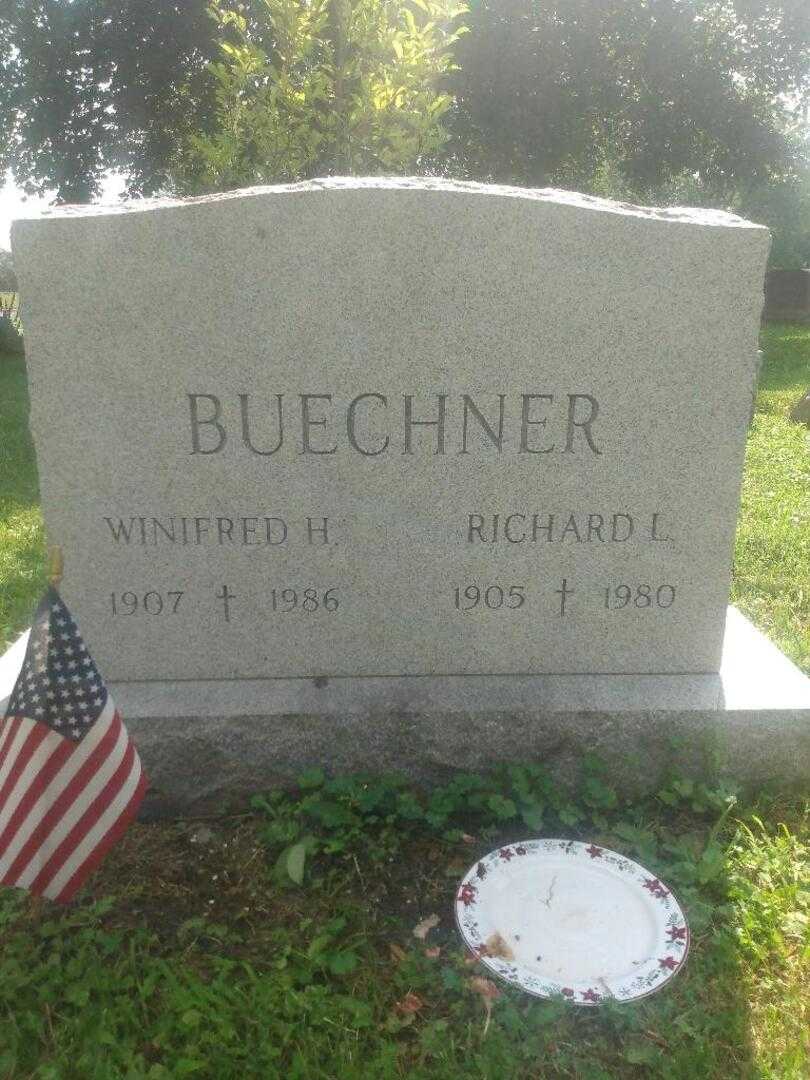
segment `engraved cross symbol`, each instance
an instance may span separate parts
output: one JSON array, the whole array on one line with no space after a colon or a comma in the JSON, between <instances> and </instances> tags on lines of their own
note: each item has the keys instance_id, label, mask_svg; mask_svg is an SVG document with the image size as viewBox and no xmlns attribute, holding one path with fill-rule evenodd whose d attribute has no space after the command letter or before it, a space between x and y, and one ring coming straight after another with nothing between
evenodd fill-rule
<instances>
[{"instance_id":1,"label":"engraved cross symbol","mask_svg":"<svg viewBox=\"0 0 810 1080\"><path fill-rule=\"evenodd\" d=\"M228 586L223 584L220 590L216 592L215 597L223 601L223 611L226 622L230 621L229 601L236 596L230 590Z\"/></svg>"},{"instance_id":2,"label":"engraved cross symbol","mask_svg":"<svg viewBox=\"0 0 810 1080\"><path fill-rule=\"evenodd\" d=\"M563 578L560 589L554 591L560 595L560 616L564 616L567 598L569 595L573 594L575 590L567 586L567 578Z\"/></svg>"}]
</instances>

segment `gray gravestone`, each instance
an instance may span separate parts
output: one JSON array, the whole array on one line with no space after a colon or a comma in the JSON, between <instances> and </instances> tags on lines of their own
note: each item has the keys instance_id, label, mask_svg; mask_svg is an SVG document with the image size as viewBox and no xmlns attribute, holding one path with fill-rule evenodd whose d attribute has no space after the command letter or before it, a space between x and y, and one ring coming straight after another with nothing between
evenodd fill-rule
<instances>
[{"instance_id":1,"label":"gray gravestone","mask_svg":"<svg viewBox=\"0 0 810 1080\"><path fill-rule=\"evenodd\" d=\"M774 269L767 272L765 282L765 294L764 319L771 321L810 321L810 269Z\"/></svg>"},{"instance_id":2,"label":"gray gravestone","mask_svg":"<svg viewBox=\"0 0 810 1080\"><path fill-rule=\"evenodd\" d=\"M49 540L63 547L66 569L63 591L103 672L118 683L135 716L199 718L188 737L200 738L216 690L216 718L294 715L359 717L360 753L385 763L399 744L386 727L392 716L441 709L441 690L460 676L491 676L489 702L515 714L565 693L566 676L613 680L613 705L594 691L600 711L620 713L646 679L676 677L670 697L716 707L744 445L756 374L756 352L768 231L719 211L641 209L561 192L521 190L427 180L332 180L177 202L146 202L125 208L68 210L13 226L14 256L24 299L33 427ZM277 725L268 736L267 757L290 765L317 752L314 730L287 757ZM342 705L300 698L342 676ZM432 677L430 700L421 701L412 676ZM470 716L462 689L446 708Z\"/></svg>"}]
</instances>

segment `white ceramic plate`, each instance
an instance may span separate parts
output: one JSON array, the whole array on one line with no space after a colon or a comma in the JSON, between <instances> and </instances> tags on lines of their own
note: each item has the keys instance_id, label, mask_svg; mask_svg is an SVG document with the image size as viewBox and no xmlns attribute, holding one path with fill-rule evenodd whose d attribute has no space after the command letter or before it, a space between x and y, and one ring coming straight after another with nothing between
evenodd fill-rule
<instances>
[{"instance_id":1,"label":"white ceramic plate","mask_svg":"<svg viewBox=\"0 0 810 1080\"><path fill-rule=\"evenodd\" d=\"M628 1002L656 991L683 966L689 947L689 931L684 914L669 888L639 864L604 847L559 839L538 839L510 845L491 852L474 865L460 882L455 904L456 919L462 937L475 956L498 977L540 998L559 994L578 1004L594 1005L607 998Z\"/></svg>"}]
</instances>

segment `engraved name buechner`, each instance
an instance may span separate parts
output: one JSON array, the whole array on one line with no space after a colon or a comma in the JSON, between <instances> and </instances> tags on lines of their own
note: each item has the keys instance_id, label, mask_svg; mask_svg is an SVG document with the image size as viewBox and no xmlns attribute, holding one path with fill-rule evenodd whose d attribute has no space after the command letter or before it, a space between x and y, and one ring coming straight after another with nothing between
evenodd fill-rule
<instances>
[{"instance_id":1,"label":"engraved name buechner","mask_svg":"<svg viewBox=\"0 0 810 1080\"><path fill-rule=\"evenodd\" d=\"M410 454L465 454L482 450L522 454L579 453L603 454L594 431L600 411L596 397L584 392L496 394L474 398L468 394L390 394L363 391L350 399L327 393L257 395L244 392L227 397L209 393L187 393L190 454L215 455L234 447L267 458L285 449L297 454L332 455L343 447L369 458L388 453Z\"/></svg>"}]
</instances>

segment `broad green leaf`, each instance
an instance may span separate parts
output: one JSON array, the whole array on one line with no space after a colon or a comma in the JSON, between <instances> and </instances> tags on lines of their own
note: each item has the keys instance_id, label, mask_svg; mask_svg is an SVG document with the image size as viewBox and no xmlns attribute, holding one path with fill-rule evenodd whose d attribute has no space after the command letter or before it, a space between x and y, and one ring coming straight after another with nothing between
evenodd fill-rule
<instances>
[{"instance_id":1,"label":"broad green leaf","mask_svg":"<svg viewBox=\"0 0 810 1080\"><path fill-rule=\"evenodd\" d=\"M305 841L300 841L287 849L285 863L288 875L293 882L298 885L303 885L305 864L307 852L307 846Z\"/></svg>"}]
</instances>

